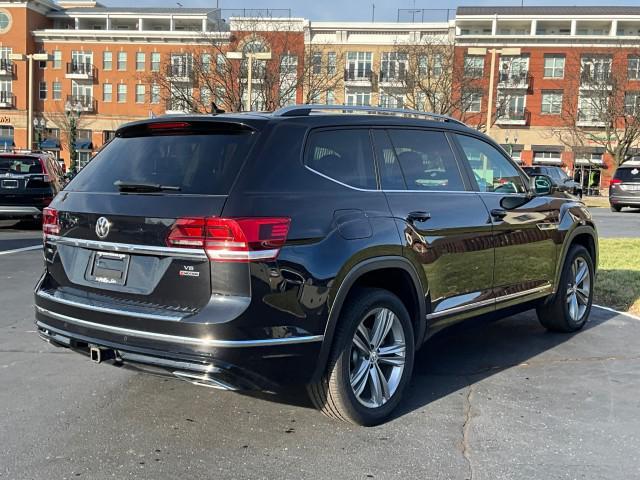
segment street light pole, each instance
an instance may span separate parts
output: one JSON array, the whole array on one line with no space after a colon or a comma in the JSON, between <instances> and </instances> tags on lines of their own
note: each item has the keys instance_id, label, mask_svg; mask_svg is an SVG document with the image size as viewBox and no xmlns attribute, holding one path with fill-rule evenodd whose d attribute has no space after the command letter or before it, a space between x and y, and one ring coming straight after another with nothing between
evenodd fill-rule
<instances>
[{"instance_id":1,"label":"street light pole","mask_svg":"<svg viewBox=\"0 0 640 480\"><path fill-rule=\"evenodd\" d=\"M37 118L37 117L33 119L33 125L36 135L36 149L41 151L42 137L42 133L46 126L46 120L43 118Z\"/></svg>"},{"instance_id":2,"label":"street light pole","mask_svg":"<svg viewBox=\"0 0 640 480\"><path fill-rule=\"evenodd\" d=\"M34 54L13 54L9 55L9 59L14 60L23 61L26 59L28 62L28 100L27 123L27 142L28 148L31 148L33 141L33 95L34 95L33 61L45 61L49 60L49 55L46 53L36 53Z\"/></svg>"},{"instance_id":3,"label":"street light pole","mask_svg":"<svg viewBox=\"0 0 640 480\"><path fill-rule=\"evenodd\" d=\"M252 66L254 60L270 60L272 56L271 52L244 52L241 51L237 52L227 52L225 56L229 59L241 59L246 58L248 62L247 81L247 92L248 96L245 108L247 111L251 111L252 99L252 83L253 77Z\"/></svg>"}]
</instances>

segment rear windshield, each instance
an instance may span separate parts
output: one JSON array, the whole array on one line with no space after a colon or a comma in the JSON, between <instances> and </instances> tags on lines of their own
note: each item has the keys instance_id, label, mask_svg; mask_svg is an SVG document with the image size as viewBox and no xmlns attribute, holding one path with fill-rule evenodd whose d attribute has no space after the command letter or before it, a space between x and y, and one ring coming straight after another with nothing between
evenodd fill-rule
<instances>
[{"instance_id":1,"label":"rear windshield","mask_svg":"<svg viewBox=\"0 0 640 480\"><path fill-rule=\"evenodd\" d=\"M8 173L15 174L42 174L43 172L42 166L38 158L23 156L8 156L0 156L0 174L4 174Z\"/></svg>"},{"instance_id":2,"label":"rear windshield","mask_svg":"<svg viewBox=\"0 0 640 480\"><path fill-rule=\"evenodd\" d=\"M633 166L635 167L618 168L615 174L614 178L621 180L623 182L640 182L640 166Z\"/></svg>"},{"instance_id":3,"label":"rear windshield","mask_svg":"<svg viewBox=\"0 0 640 480\"><path fill-rule=\"evenodd\" d=\"M253 132L248 130L227 130L220 133L185 133L166 135L116 137L97 154L67 186L68 191L108 193L120 191L115 182L156 184L175 188L163 191L164 194L190 194L211 195L228 194L255 136Z\"/></svg>"}]
</instances>

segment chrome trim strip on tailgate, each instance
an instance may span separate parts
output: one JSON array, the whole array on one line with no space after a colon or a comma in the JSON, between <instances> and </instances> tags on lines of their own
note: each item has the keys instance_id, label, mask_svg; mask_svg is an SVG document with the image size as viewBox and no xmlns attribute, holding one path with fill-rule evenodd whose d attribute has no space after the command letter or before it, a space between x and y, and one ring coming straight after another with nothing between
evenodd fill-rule
<instances>
[{"instance_id":1,"label":"chrome trim strip on tailgate","mask_svg":"<svg viewBox=\"0 0 640 480\"><path fill-rule=\"evenodd\" d=\"M73 307L86 309L103 313L141 318L153 320L170 321L180 321L188 315L182 315L178 312L174 315L165 315L148 313L128 310L118 309L109 307L101 306L96 302L84 304L64 297L56 296L44 291L40 290L35 293L36 295L46 300L67 305Z\"/></svg>"},{"instance_id":2,"label":"chrome trim strip on tailgate","mask_svg":"<svg viewBox=\"0 0 640 480\"><path fill-rule=\"evenodd\" d=\"M121 335L125 335L159 341L181 344L221 348L235 348L269 346L273 346L308 343L322 341L324 336L320 335L278 338L270 339L248 340L224 340L204 338L189 337L143 331L109 325L95 323L50 311L36 305L35 308L36 312L64 322L72 323L79 326Z\"/></svg>"},{"instance_id":3,"label":"chrome trim strip on tailgate","mask_svg":"<svg viewBox=\"0 0 640 480\"><path fill-rule=\"evenodd\" d=\"M57 236L55 235L47 235L46 242L58 245L65 245L96 250L100 250L147 255L168 256L182 258L207 260L208 258L204 250L200 249L179 248L145 245L108 242Z\"/></svg>"}]
</instances>

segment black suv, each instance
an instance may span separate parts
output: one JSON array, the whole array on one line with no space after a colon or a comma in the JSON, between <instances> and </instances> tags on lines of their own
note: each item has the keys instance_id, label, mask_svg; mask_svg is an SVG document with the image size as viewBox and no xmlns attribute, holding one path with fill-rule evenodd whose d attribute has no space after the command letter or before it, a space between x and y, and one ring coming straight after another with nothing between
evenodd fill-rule
<instances>
[{"instance_id":1,"label":"black suv","mask_svg":"<svg viewBox=\"0 0 640 480\"><path fill-rule=\"evenodd\" d=\"M290 107L268 114L163 117L125 125L53 202L45 215L45 272L35 288L36 328L46 341L87 354L94 361L163 372L196 384L231 390L257 389L274 392L286 385L305 385L315 405L329 416L365 425L378 424L391 414L410 378L416 349L440 328L471 316L536 307L542 325L553 331L572 332L583 327L591 311L598 239L588 210L576 200L550 197L551 183L546 176L527 177L494 141L453 119L419 112L309 105Z\"/></svg>"},{"instance_id":2,"label":"black suv","mask_svg":"<svg viewBox=\"0 0 640 480\"><path fill-rule=\"evenodd\" d=\"M640 162L636 161L628 161L618 167L610 183L609 194L609 199L611 210L619 213L623 207L631 207L640 208Z\"/></svg>"},{"instance_id":3,"label":"black suv","mask_svg":"<svg viewBox=\"0 0 640 480\"><path fill-rule=\"evenodd\" d=\"M43 209L51 202L56 194L63 188L65 181L64 174L58 162L50 155L43 153L0 153L0 219L8 219L37 220L41 218Z\"/></svg>"},{"instance_id":4,"label":"black suv","mask_svg":"<svg viewBox=\"0 0 640 480\"><path fill-rule=\"evenodd\" d=\"M523 169L528 175L535 174L542 174L548 176L552 180L554 187L557 191L571 194L581 198L583 194L582 185L571 178L559 167L555 166L524 166Z\"/></svg>"}]
</instances>

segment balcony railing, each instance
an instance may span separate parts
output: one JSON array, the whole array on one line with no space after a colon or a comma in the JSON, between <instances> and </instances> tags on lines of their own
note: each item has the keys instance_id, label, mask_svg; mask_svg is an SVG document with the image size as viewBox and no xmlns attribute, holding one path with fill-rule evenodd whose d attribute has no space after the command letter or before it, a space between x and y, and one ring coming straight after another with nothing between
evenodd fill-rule
<instances>
[{"instance_id":1,"label":"balcony railing","mask_svg":"<svg viewBox=\"0 0 640 480\"><path fill-rule=\"evenodd\" d=\"M612 88L612 77L611 72L607 71L601 72L591 72L583 71L580 76L580 89L598 89L603 87L608 89Z\"/></svg>"},{"instance_id":2,"label":"balcony railing","mask_svg":"<svg viewBox=\"0 0 640 480\"><path fill-rule=\"evenodd\" d=\"M532 76L527 72L519 72L515 73L507 72L500 72L498 80L498 88L507 89L529 89L532 84Z\"/></svg>"},{"instance_id":3,"label":"balcony railing","mask_svg":"<svg viewBox=\"0 0 640 480\"><path fill-rule=\"evenodd\" d=\"M400 83L404 82L407 78L406 71L398 71L392 72L381 70L378 77L380 83Z\"/></svg>"},{"instance_id":4,"label":"balcony railing","mask_svg":"<svg viewBox=\"0 0 640 480\"><path fill-rule=\"evenodd\" d=\"M88 63L80 62L68 62L66 65L66 77L76 79L92 79L96 77L96 69L94 65Z\"/></svg>"},{"instance_id":5,"label":"balcony railing","mask_svg":"<svg viewBox=\"0 0 640 480\"><path fill-rule=\"evenodd\" d=\"M167 67L167 76L172 79L176 81L192 81L194 75L192 66L184 64L169 64Z\"/></svg>"},{"instance_id":6,"label":"balcony railing","mask_svg":"<svg viewBox=\"0 0 640 480\"><path fill-rule=\"evenodd\" d=\"M354 82L373 83L375 77L375 73L370 70L359 71L346 69L344 71L344 80L348 82Z\"/></svg>"},{"instance_id":7,"label":"balcony railing","mask_svg":"<svg viewBox=\"0 0 640 480\"><path fill-rule=\"evenodd\" d=\"M508 110L508 111L499 113L496 119L496 123L500 125L528 125L530 121L530 112L526 109L521 110Z\"/></svg>"},{"instance_id":8,"label":"balcony railing","mask_svg":"<svg viewBox=\"0 0 640 480\"><path fill-rule=\"evenodd\" d=\"M82 108L82 111L87 112L95 112L97 109L97 101L92 96L84 95L67 95L67 102L71 104L72 108L79 104Z\"/></svg>"},{"instance_id":9,"label":"balcony railing","mask_svg":"<svg viewBox=\"0 0 640 480\"><path fill-rule=\"evenodd\" d=\"M6 91L0 91L0 108L14 108L15 106L15 97L12 92Z\"/></svg>"},{"instance_id":10,"label":"balcony railing","mask_svg":"<svg viewBox=\"0 0 640 480\"><path fill-rule=\"evenodd\" d=\"M606 127L606 122L597 113L590 110L584 109L578 109L578 115L576 121L576 126L587 127Z\"/></svg>"},{"instance_id":11,"label":"balcony railing","mask_svg":"<svg viewBox=\"0 0 640 480\"><path fill-rule=\"evenodd\" d=\"M15 65L12 60L4 58L0 59L0 75L6 76L7 75L14 75L15 71L15 69L14 71Z\"/></svg>"}]
</instances>

